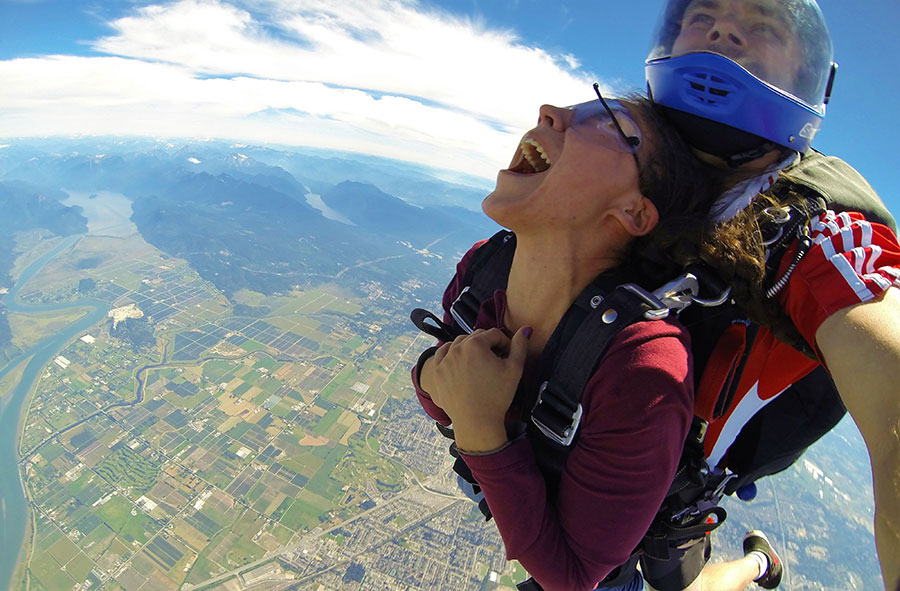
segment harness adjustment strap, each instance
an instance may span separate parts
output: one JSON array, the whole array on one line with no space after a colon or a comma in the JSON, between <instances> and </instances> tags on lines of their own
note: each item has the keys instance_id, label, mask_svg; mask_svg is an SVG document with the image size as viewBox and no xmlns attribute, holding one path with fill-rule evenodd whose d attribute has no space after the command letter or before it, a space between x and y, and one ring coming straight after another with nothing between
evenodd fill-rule
<instances>
[{"instance_id":1,"label":"harness adjustment strap","mask_svg":"<svg viewBox=\"0 0 900 591\"><path fill-rule=\"evenodd\" d=\"M552 440L564 446L569 446L573 441L583 413L582 405L578 402L573 408L572 401L562 396L556 395L553 390L549 389L549 384L546 380L540 388L536 404L531 414L532 421L542 433Z\"/></svg>"},{"instance_id":2,"label":"harness adjustment strap","mask_svg":"<svg viewBox=\"0 0 900 591\"><path fill-rule=\"evenodd\" d=\"M651 529L644 537L641 543L641 548L644 554L659 560L669 560L669 553L670 541L685 540L705 535L719 527L727 517L727 513L724 508L716 506L694 515L688 520L680 524L660 522L655 522ZM710 521L711 517L715 517L715 521Z\"/></svg>"},{"instance_id":3,"label":"harness adjustment strap","mask_svg":"<svg viewBox=\"0 0 900 591\"><path fill-rule=\"evenodd\" d=\"M485 497L482 497L478 503L478 507L481 512L485 518L486 522L492 520L492 514ZM478 485L473 485L473 489L476 494L482 491Z\"/></svg>"},{"instance_id":4,"label":"harness adjustment strap","mask_svg":"<svg viewBox=\"0 0 900 591\"><path fill-rule=\"evenodd\" d=\"M453 440L455 440L455 434L452 426L445 426L436 421L435 420L435 425L440 434L446 438Z\"/></svg>"},{"instance_id":5,"label":"harness adjustment strap","mask_svg":"<svg viewBox=\"0 0 900 591\"><path fill-rule=\"evenodd\" d=\"M531 422L551 441L565 449L573 443L582 414L581 397L599 361L606 351L610 342L619 332L641 318L656 319L663 318L670 312L656 296L633 284L620 284L595 308L590 310L554 365L550 379L542 384L534 407L531 413Z\"/></svg>"},{"instance_id":6,"label":"harness adjustment strap","mask_svg":"<svg viewBox=\"0 0 900 591\"><path fill-rule=\"evenodd\" d=\"M443 342L448 342L459 336L458 331L451 326L445 323L429 311L419 308L415 308L410 314L410 319L417 328L423 332Z\"/></svg>"}]
</instances>

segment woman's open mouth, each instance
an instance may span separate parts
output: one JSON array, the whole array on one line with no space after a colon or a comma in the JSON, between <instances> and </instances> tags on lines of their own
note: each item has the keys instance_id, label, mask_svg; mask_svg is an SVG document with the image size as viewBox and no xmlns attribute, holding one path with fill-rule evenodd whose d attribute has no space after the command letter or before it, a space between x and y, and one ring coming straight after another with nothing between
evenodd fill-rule
<instances>
[{"instance_id":1,"label":"woman's open mouth","mask_svg":"<svg viewBox=\"0 0 900 591\"><path fill-rule=\"evenodd\" d=\"M519 150L521 155L508 170L520 174L532 174L544 172L552 166L549 157L545 154L544 149L537 141L529 137L524 137L520 143Z\"/></svg>"}]
</instances>

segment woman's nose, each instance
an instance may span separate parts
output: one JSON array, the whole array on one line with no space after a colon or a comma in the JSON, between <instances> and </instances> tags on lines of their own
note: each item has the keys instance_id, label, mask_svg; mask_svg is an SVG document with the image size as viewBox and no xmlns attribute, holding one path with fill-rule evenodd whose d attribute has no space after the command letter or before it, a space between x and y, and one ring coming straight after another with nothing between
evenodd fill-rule
<instances>
[{"instance_id":1,"label":"woman's nose","mask_svg":"<svg viewBox=\"0 0 900 591\"><path fill-rule=\"evenodd\" d=\"M547 104L540 106L538 125L545 124L558 131L564 131L569 125L571 119L572 113L571 109L566 109Z\"/></svg>"}]
</instances>

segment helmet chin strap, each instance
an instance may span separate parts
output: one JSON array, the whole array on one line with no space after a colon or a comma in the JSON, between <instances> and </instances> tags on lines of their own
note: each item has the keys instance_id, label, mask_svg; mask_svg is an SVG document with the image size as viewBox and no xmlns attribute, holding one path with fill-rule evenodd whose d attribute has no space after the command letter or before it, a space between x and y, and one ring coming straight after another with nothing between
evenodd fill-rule
<instances>
[{"instance_id":1,"label":"helmet chin strap","mask_svg":"<svg viewBox=\"0 0 900 591\"><path fill-rule=\"evenodd\" d=\"M784 153L792 150L754 134L690 113L663 106L662 110L668 119L680 133L688 145L700 151L722 159L730 168L735 169L761 157L774 150Z\"/></svg>"},{"instance_id":2,"label":"helmet chin strap","mask_svg":"<svg viewBox=\"0 0 900 591\"><path fill-rule=\"evenodd\" d=\"M765 139L763 142L748 150L727 155L722 155L719 157L723 158L730 168L738 168L752 161L757 159L774 150L788 151L788 149Z\"/></svg>"}]
</instances>

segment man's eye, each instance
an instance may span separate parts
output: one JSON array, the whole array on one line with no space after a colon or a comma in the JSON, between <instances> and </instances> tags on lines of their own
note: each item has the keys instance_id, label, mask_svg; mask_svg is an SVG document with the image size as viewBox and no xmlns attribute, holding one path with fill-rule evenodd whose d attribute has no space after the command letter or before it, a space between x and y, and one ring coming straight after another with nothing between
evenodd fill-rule
<instances>
[{"instance_id":1,"label":"man's eye","mask_svg":"<svg viewBox=\"0 0 900 591\"><path fill-rule=\"evenodd\" d=\"M711 26L715 23L715 19L710 15L703 13L694 13L688 17L688 25L692 25Z\"/></svg>"},{"instance_id":2,"label":"man's eye","mask_svg":"<svg viewBox=\"0 0 900 591\"><path fill-rule=\"evenodd\" d=\"M777 40L781 40L780 31L774 26L768 23L757 23L750 29L755 34L772 38Z\"/></svg>"}]
</instances>

